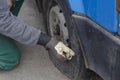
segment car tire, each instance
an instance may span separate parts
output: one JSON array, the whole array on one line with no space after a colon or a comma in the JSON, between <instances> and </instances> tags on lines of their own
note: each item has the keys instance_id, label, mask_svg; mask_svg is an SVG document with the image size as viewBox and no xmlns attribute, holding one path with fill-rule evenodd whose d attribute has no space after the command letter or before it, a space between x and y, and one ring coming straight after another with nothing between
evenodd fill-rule
<instances>
[{"instance_id":1,"label":"car tire","mask_svg":"<svg viewBox=\"0 0 120 80\"><path fill-rule=\"evenodd\" d=\"M42 10L42 0L35 0L36 4L38 8L39 12L42 12L43 8Z\"/></svg>"},{"instance_id":2,"label":"car tire","mask_svg":"<svg viewBox=\"0 0 120 80\"><path fill-rule=\"evenodd\" d=\"M74 26L75 26L74 21L72 21L71 14L72 12L70 11L68 6L66 6L67 2L66 0L48 0L48 2L47 0L45 4L42 5L46 5L44 9L45 9L43 13L44 13L44 17L46 26L47 26L48 34L51 35L50 24L50 19L49 21L50 16L50 12L53 7L57 5L58 6L60 7L61 11L62 12L64 16L66 21L67 21L65 26L67 26L68 30L69 38L68 45L76 54L75 58L74 56L73 59L71 61L63 62L59 61L59 59L57 59L53 54L52 56L52 51L49 51L49 55L51 60L55 66L56 67L65 75L72 80L102 80L97 74L90 70L85 68L85 63L83 55L82 46L80 45L82 45L79 38L76 30Z\"/></svg>"}]
</instances>

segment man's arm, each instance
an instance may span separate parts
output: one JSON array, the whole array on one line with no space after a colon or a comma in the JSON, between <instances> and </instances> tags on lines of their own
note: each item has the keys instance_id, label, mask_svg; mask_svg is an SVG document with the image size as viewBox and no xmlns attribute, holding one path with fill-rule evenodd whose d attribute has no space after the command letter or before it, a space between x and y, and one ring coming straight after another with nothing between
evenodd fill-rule
<instances>
[{"instance_id":1,"label":"man's arm","mask_svg":"<svg viewBox=\"0 0 120 80\"><path fill-rule=\"evenodd\" d=\"M22 21L15 16L10 12L9 7L7 3L7 0L0 0L0 33L7 36L20 42L25 44L32 45L36 45L39 39L41 32L41 31L36 29Z\"/></svg>"},{"instance_id":2,"label":"man's arm","mask_svg":"<svg viewBox=\"0 0 120 80\"><path fill-rule=\"evenodd\" d=\"M63 61L70 60L73 58L71 57L75 55L75 53L73 51L61 42L58 40L54 38L50 39L52 38L47 35L43 33L39 30L36 30L38 29L32 27L20 20L16 17L13 15L12 14L9 10L8 3L7 5L7 0L0 0L0 33L1 33L20 42L26 44L32 45L36 45L37 44L42 45L48 49L52 51L53 55L57 57L61 60ZM65 53L67 54L64 54Z\"/></svg>"}]
</instances>

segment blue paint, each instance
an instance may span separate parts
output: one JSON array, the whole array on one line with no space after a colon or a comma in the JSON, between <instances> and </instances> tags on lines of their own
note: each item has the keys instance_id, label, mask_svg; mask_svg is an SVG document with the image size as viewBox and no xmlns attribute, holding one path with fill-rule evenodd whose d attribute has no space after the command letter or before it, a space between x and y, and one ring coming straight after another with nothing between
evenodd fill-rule
<instances>
[{"instance_id":1,"label":"blue paint","mask_svg":"<svg viewBox=\"0 0 120 80\"><path fill-rule=\"evenodd\" d=\"M120 15L119 13L118 22L118 34L120 34Z\"/></svg>"},{"instance_id":2,"label":"blue paint","mask_svg":"<svg viewBox=\"0 0 120 80\"><path fill-rule=\"evenodd\" d=\"M86 15L92 19L94 21L106 29L111 32L117 32L118 30L117 21L117 17L116 4L116 0L68 0L69 4L70 4L71 8L73 11L81 13Z\"/></svg>"},{"instance_id":3,"label":"blue paint","mask_svg":"<svg viewBox=\"0 0 120 80\"><path fill-rule=\"evenodd\" d=\"M69 0L70 5L72 10L78 12L80 11L80 13L85 13L84 8L83 1L81 0Z\"/></svg>"}]
</instances>

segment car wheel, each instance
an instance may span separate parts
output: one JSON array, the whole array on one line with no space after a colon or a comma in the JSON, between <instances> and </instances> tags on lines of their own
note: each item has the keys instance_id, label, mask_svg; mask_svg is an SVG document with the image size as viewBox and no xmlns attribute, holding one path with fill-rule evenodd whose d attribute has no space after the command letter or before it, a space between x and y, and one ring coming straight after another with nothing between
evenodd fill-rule
<instances>
[{"instance_id":1,"label":"car wheel","mask_svg":"<svg viewBox=\"0 0 120 80\"><path fill-rule=\"evenodd\" d=\"M101 79L97 79L94 73L91 71L85 68L84 59L80 44L80 40L79 39L76 31L74 27L75 26L74 23L71 18L71 13L68 8L65 3L66 3L66 0L62 1L64 0L48 0L46 4L43 4L47 6L46 7L44 11L45 11L44 13L46 21L47 28L48 32L49 35L56 38L60 40L66 44L66 46L70 47L76 54L76 55L71 61L63 62L62 62L53 55L51 51L49 51L49 55L51 60L55 66L56 67L65 75L71 79L72 80L99 80Z\"/></svg>"}]
</instances>

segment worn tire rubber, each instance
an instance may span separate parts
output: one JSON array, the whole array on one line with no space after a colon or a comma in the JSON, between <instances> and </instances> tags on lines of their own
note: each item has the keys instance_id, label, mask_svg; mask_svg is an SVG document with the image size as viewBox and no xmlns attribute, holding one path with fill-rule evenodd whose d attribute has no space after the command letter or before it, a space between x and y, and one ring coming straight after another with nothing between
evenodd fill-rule
<instances>
[{"instance_id":1,"label":"worn tire rubber","mask_svg":"<svg viewBox=\"0 0 120 80\"><path fill-rule=\"evenodd\" d=\"M39 12L42 12L43 8L42 10L42 0L35 0L36 4L38 8Z\"/></svg>"}]
</instances>

